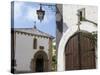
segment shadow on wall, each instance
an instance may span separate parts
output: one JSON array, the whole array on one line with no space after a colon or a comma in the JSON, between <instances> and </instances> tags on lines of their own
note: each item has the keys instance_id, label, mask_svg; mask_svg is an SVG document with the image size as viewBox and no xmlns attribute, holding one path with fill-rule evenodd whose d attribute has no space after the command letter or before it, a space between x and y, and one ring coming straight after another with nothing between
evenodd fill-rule
<instances>
[{"instance_id":1,"label":"shadow on wall","mask_svg":"<svg viewBox=\"0 0 100 75\"><path fill-rule=\"evenodd\" d=\"M63 33L65 33L68 28L67 24L65 23L63 23Z\"/></svg>"}]
</instances>

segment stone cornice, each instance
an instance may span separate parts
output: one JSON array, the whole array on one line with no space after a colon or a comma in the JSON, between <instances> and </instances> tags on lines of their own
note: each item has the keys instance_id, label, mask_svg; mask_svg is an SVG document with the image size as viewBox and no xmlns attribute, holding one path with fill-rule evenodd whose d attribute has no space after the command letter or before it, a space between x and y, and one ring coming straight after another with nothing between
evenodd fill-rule
<instances>
[{"instance_id":1,"label":"stone cornice","mask_svg":"<svg viewBox=\"0 0 100 75\"><path fill-rule=\"evenodd\" d=\"M18 33L30 36L35 36L43 38L41 37L45 38L49 39L47 38L53 38L51 37L50 37L39 35L34 34L25 32L19 31L15 31L15 33Z\"/></svg>"}]
</instances>

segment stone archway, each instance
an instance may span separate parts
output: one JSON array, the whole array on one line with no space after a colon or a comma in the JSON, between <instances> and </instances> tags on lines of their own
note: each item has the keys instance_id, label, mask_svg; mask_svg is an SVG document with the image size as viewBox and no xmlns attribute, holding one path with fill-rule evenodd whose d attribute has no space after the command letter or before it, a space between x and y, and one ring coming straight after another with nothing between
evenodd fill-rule
<instances>
[{"instance_id":1,"label":"stone archway","mask_svg":"<svg viewBox=\"0 0 100 75\"><path fill-rule=\"evenodd\" d=\"M85 32L77 32L72 36L71 36L65 46L65 70L70 70L85 69L92 69L96 68L95 59L95 45L93 37L91 33Z\"/></svg>"},{"instance_id":2,"label":"stone archway","mask_svg":"<svg viewBox=\"0 0 100 75\"><path fill-rule=\"evenodd\" d=\"M57 71L65 71L65 46L71 36L75 34L77 32L78 26L72 26L72 27L68 29L64 34L63 32L63 35L60 41L58 48L57 62ZM95 27L92 25L87 26L85 25L81 25L80 28L82 30L90 32L90 33L94 31L97 31L97 27ZM88 24L87 23L87 25L88 25ZM84 27L85 26L87 27ZM65 39L65 37L66 37L66 38Z\"/></svg>"},{"instance_id":3,"label":"stone archway","mask_svg":"<svg viewBox=\"0 0 100 75\"><path fill-rule=\"evenodd\" d=\"M34 59L32 59L31 66L32 72L48 72L48 58L47 54L43 51L38 51L36 54L35 52Z\"/></svg>"}]
</instances>

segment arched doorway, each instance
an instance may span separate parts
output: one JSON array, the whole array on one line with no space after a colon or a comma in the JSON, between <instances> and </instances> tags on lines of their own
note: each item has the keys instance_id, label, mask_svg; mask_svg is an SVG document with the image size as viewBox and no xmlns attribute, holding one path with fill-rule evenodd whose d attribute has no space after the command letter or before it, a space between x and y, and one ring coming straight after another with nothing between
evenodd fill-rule
<instances>
[{"instance_id":1,"label":"arched doorway","mask_svg":"<svg viewBox=\"0 0 100 75\"><path fill-rule=\"evenodd\" d=\"M36 60L36 64L35 71L38 72L43 72L44 70L43 71L44 65L44 61L43 56L38 56Z\"/></svg>"},{"instance_id":2,"label":"arched doorway","mask_svg":"<svg viewBox=\"0 0 100 75\"><path fill-rule=\"evenodd\" d=\"M48 58L47 54L43 51L39 51L34 55L34 59L32 59L31 68L32 66L32 71L35 72L47 72L48 70Z\"/></svg>"},{"instance_id":3,"label":"arched doorway","mask_svg":"<svg viewBox=\"0 0 100 75\"><path fill-rule=\"evenodd\" d=\"M85 69L92 69L96 68L95 57L95 46L93 37L91 33L85 32L76 32L73 36L72 35L66 44L65 47L65 70L70 70Z\"/></svg>"}]
</instances>

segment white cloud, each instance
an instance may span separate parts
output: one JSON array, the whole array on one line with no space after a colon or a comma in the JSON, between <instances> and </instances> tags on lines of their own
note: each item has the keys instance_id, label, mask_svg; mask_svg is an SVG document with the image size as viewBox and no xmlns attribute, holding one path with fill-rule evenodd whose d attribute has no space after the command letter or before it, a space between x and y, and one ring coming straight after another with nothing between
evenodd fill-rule
<instances>
[{"instance_id":1,"label":"white cloud","mask_svg":"<svg viewBox=\"0 0 100 75\"><path fill-rule=\"evenodd\" d=\"M23 17L23 19L26 19L31 21L32 20L36 20L37 18L36 10L39 9L37 7L33 7L29 5L26 5L25 2L15 2L14 9L14 15L15 19L20 19L18 18ZM24 10L24 11L23 12L23 10ZM23 16L23 14L24 14L24 15Z\"/></svg>"},{"instance_id":2,"label":"white cloud","mask_svg":"<svg viewBox=\"0 0 100 75\"><path fill-rule=\"evenodd\" d=\"M26 19L36 21L37 20L37 16L36 11L38 9L30 7L29 7L26 14Z\"/></svg>"},{"instance_id":3,"label":"white cloud","mask_svg":"<svg viewBox=\"0 0 100 75\"><path fill-rule=\"evenodd\" d=\"M22 7L24 6L24 2L15 2L14 5L14 18L16 19L21 16Z\"/></svg>"},{"instance_id":4,"label":"white cloud","mask_svg":"<svg viewBox=\"0 0 100 75\"><path fill-rule=\"evenodd\" d=\"M49 12L45 13L45 14L43 22L46 23L47 23L54 20L55 17L54 12Z\"/></svg>"}]
</instances>

